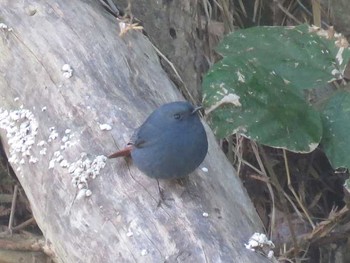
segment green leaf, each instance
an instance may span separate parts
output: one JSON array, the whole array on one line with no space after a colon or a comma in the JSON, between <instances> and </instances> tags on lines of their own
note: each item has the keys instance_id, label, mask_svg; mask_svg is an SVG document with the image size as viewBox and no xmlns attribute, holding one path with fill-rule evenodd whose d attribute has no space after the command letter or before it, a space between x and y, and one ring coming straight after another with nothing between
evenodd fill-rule
<instances>
[{"instance_id":1,"label":"green leaf","mask_svg":"<svg viewBox=\"0 0 350 263\"><path fill-rule=\"evenodd\" d=\"M297 94L291 89L286 89L284 81L280 78L272 74L269 74L263 78L258 78L259 74L254 74L243 83L241 82L235 83L234 87L230 85L235 77L227 71L220 80L215 79L211 79L211 74L208 74L207 79L211 84L211 88L206 94L204 99L209 122L215 134L221 138L233 133L240 132L249 138L257 141L263 144L278 148L286 148L292 151L299 152L309 152L316 148L321 138L321 134L322 128L319 113L314 110ZM209 107L207 103L209 97L214 98L218 103Z\"/></svg>"},{"instance_id":2,"label":"green leaf","mask_svg":"<svg viewBox=\"0 0 350 263\"><path fill-rule=\"evenodd\" d=\"M323 110L323 117L324 133L323 138L321 143L324 150L329 160L334 168L338 168L343 167L350 168L350 147L349 149L350 141L350 93L345 91L341 91L332 96Z\"/></svg>"},{"instance_id":3,"label":"green leaf","mask_svg":"<svg viewBox=\"0 0 350 263\"><path fill-rule=\"evenodd\" d=\"M237 31L227 36L218 47L218 51L223 55L223 59L213 66L203 80L203 104L206 109L209 123L218 137L222 138L234 133L239 132L246 136L263 144L296 152L310 152L318 146L322 136L322 124L320 115L304 100L305 90L318 87L337 78L341 78L350 55L349 49L336 47L334 40L325 39L309 31L309 26L304 25L292 28L280 27L260 27Z\"/></svg>"},{"instance_id":4,"label":"green leaf","mask_svg":"<svg viewBox=\"0 0 350 263\"><path fill-rule=\"evenodd\" d=\"M302 25L295 27L255 27L235 32L227 36L217 49L219 53L231 60L239 59L241 62L239 66L246 63L251 63L256 67L265 68L267 72L273 72L288 82L292 82L294 87L301 90L306 89L317 88L320 84L341 78L350 57L349 50L337 46L334 39L332 40L321 37L315 33L309 33L312 28L307 25Z\"/></svg>"}]
</instances>

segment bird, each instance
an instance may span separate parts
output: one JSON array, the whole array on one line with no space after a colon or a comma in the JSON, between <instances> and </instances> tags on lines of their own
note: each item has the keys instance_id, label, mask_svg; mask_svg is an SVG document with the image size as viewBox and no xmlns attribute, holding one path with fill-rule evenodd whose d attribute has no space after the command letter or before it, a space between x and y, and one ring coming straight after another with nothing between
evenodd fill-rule
<instances>
[{"instance_id":1,"label":"bird","mask_svg":"<svg viewBox=\"0 0 350 263\"><path fill-rule=\"evenodd\" d=\"M208 144L206 132L202 123L198 115L198 111L203 107L196 107L185 101L175 101L161 106L151 113L145 121L139 128L135 130L129 142L125 148L108 156L108 158L115 158L123 156L131 157L133 164L146 175L152 178L159 179L177 179L185 177L194 171L204 160L208 150Z\"/></svg>"}]
</instances>

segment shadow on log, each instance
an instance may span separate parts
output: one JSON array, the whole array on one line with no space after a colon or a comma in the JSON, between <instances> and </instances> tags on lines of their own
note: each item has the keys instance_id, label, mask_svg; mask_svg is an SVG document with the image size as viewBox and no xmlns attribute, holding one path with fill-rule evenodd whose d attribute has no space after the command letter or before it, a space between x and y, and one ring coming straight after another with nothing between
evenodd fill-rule
<instances>
[{"instance_id":1,"label":"shadow on log","mask_svg":"<svg viewBox=\"0 0 350 263\"><path fill-rule=\"evenodd\" d=\"M0 0L0 22L7 24L0 31L0 91L1 95L0 130L8 157L30 201L34 216L48 243L54 250L59 262L261 262L268 260L246 249L243 245L255 231L261 232L261 223L239 179L216 143L211 131L207 128L209 143L209 152L203 164L182 184L165 181L160 182L168 198L172 199L167 206L157 207L158 197L157 182L143 174L123 159L105 161L103 156L123 147L131 136L132 130L140 125L152 110L163 103L183 99L160 66L157 55L148 41L140 32L131 31L119 38L119 24L94 1L12 1Z\"/></svg>"}]
</instances>

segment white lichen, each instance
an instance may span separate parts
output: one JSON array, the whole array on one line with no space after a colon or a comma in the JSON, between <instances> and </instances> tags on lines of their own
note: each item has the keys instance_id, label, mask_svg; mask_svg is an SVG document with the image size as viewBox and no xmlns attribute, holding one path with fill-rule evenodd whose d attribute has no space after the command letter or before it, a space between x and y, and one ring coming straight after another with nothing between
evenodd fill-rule
<instances>
[{"instance_id":1,"label":"white lichen","mask_svg":"<svg viewBox=\"0 0 350 263\"><path fill-rule=\"evenodd\" d=\"M44 140L42 140L36 144L38 145L36 146L42 147L47 144L46 143Z\"/></svg>"},{"instance_id":2,"label":"white lichen","mask_svg":"<svg viewBox=\"0 0 350 263\"><path fill-rule=\"evenodd\" d=\"M48 137L48 142L52 142L54 140L58 137L58 133L55 128L56 127L52 127L48 130L50 130L49 139Z\"/></svg>"},{"instance_id":3,"label":"white lichen","mask_svg":"<svg viewBox=\"0 0 350 263\"><path fill-rule=\"evenodd\" d=\"M38 130L38 123L32 112L22 106L17 110L4 110L0 107L0 129L5 129L9 148L9 154L8 161L12 164L17 165L16 170L23 172L19 165L30 164L34 164L40 161L34 154L34 148L41 155L46 155L48 143L61 137L54 126L49 128L49 134L47 141L43 140L36 142ZM88 182L95 178L100 172L100 170L104 168L107 157L101 155L96 157L92 160L89 159L86 153L82 153L78 160L72 162L67 160L65 152L68 148L76 144L79 140L71 141L75 136L70 129L66 129L61 140L56 141L61 144L53 143L49 149L56 149L51 155L51 159L48 160L48 169L60 169L67 172L72 175L72 183L78 189L78 197L87 197L92 195L92 192L89 188Z\"/></svg>"},{"instance_id":4,"label":"white lichen","mask_svg":"<svg viewBox=\"0 0 350 263\"><path fill-rule=\"evenodd\" d=\"M208 172L208 168L206 167L202 167L201 170L206 173Z\"/></svg>"},{"instance_id":5,"label":"white lichen","mask_svg":"<svg viewBox=\"0 0 350 263\"><path fill-rule=\"evenodd\" d=\"M92 161L88 158L86 153L82 153L80 157L77 161L70 164L68 168L68 172L72 175L72 182L73 186L81 190L85 189L89 190L89 186L88 184L89 180L93 179L97 178L96 177L100 172L100 170L104 168L107 157L105 156L98 156L93 160Z\"/></svg>"},{"instance_id":6,"label":"white lichen","mask_svg":"<svg viewBox=\"0 0 350 263\"><path fill-rule=\"evenodd\" d=\"M254 251L259 248L263 248L267 247L272 249L273 248L275 247L274 243L270 240L269 240L265 234L261 233L254 233L250 238L247 245L246 243L245 246L245 247L250 250Z\"/></svg>"},{"instance_id":7,"label":"white lichen","mask_svg":"<svg viewBox=\"0 0 350 263\"><path fill-rule=\"evenodd\" d=\"M42 148L39 152L40 155L46 155L47 149L48 148Z\"/></svg>"},{"instance_id":8,"label":"white lichen","mask_svg":"<svg viewBox=\"0 0 350 263\"><path fill-rule=\"evenodd\" d=\"M60 166L64 168L68 167L69 165L68 161L64 159L62 159L61 163L60 161Z\"/></svg>"},{"instance_id":9,"label":"white lichen","mask_svg":"<svg viewBox=\"0 0 350 263\"><path fill-rule=\"evenodd\" d=\"M24 109L22 105L19 109L10 111L4 110L0 107L0 129L6 130L6 135L9 146L9 162L13 164L25 164L28 160L28 162L35 163L37 159L33 154L32 149L35 144L38 128L38 123L32 112L27 109Z\"/></svg>"},{"instance_id":10,"label":"white lichen","mask_svg":"<svg viewBox=\"0 0 350 263\"><path fill-rule=\"evenodd\" d=\"M37 163L38 162L38 158L31 156L30 155L29 162L30 163Z\"/></svg>"},{"instance_id":11,"label":"white lichen","mask_svg":"<svg viewBox=\"0 0 350 263\"><path fill-rule=\"evenodd\" d=\"M51 159L49 162L49 168L48 166L49 169L53 169L55 165L55 159Z\"/></svg>"},{"instance_id":12,"label":"white lichen","mask_svg":"<svg viewBox=\"0 0 350 263\"><path fill-rule=\"evenodd\" d=\"M9 27L5 24L4 23L0 23L0 29L1 29L5 31L7 30L9 32L13 31L13 29Z\"/></svg>"},{"instance_id":13,"label":"white lichen","mask_svg":"<svg viewBox=\"0 0 350 263\"><path fill-rule=\"evenodd\" d=\"M85 193L86 198L87 197L90 197L92 195L92 191L89 189L87 189Z\"/></svg>"},{"instance_id":14,"label":"white lichen","mask_svg":"<svg viewBox=\"0 0 350 263\"><path fill-rule=\"evenodd\" d=\"M80 189L77 194L76 199L79 199L77 200L84 198L82 197L86 197L86 195L87 189L83 188L84 189Z\"/></svg>"},{"instance_id":15,"label":"white lichen","mask_svg":"<svg viewBox=\"0 0 350 263\"><path fill-rule=\"evenodd\" d=\"M108 131L112 129L112 127L108 124L99 124L100 131L101 130L107 130Z\"/></svg>"},{"instance_id":16,"label":"white lichen","mask_svg":"<svg viewBox=\"0 0 350 263\"><path fill-rule=\"evenodd\" d=\"M63 72L63 76L68 79L69 78L71 78L73 74L73 70L69 64L64 64L61 69Z\"/></svg>"}]
</instances>

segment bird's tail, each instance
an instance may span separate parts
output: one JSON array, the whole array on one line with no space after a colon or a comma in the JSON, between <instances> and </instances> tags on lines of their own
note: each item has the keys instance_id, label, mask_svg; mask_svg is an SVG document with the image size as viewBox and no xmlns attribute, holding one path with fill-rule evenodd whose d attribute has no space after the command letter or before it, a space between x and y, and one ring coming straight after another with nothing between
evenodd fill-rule
<instances>
[{"instance_id":1,"label":"bird's tail","mask_svg":"<svg viewBox=\"0 0 350 263\"><path fill-rule=\"evenodd\" d=\"M129 145L123 149L112 154L107 157L110 159L112 158L123 157L121 156L125 157L129 157L131 155L131 151L133 146L131 145Z\"/></svg>"}]
</instances>

